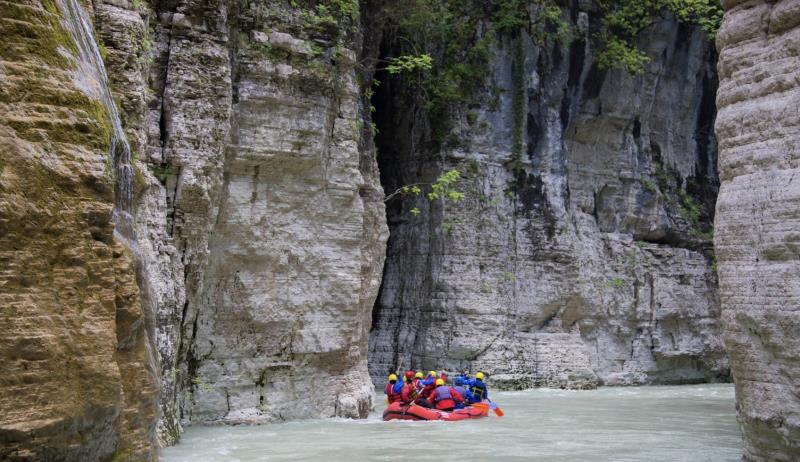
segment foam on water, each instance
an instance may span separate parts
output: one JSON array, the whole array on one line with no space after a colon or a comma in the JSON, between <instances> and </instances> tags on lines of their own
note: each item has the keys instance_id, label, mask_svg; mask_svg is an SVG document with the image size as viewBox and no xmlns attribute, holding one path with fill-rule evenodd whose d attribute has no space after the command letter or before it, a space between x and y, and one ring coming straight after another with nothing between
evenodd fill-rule
<instances>
[{"instance_id":1,"label":"foam on water","mask_svg":"<svg viewBox=\"0 0 800 462\"><path fill-rule=\"evenodd\" d=\"M180 445L162 450L161 462L323 460L327 461L395 460L399 457L425 461L437 461L457 459L510 461L519 460L556 461L739 461L740 435L735 415L733 387L729 385L700 385L702 386L607 388L591 391L537 390L493 394L507 416L458 422L383 422L381 418L382 404L366 420L326 419L257 426L224 427L202 426L188 428Z\"/></svg>"}]
</instances>

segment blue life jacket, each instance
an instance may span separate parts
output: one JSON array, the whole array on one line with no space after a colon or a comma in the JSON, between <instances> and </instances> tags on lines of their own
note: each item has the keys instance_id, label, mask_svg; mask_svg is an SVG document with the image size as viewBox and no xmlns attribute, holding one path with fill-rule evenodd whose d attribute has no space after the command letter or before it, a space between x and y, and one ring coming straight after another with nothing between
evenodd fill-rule
<instances>
[{"instance_id":1,"label":"blue life jacket","mask_svg":"<svg viewBox=\"0 0 800 462\"><path fill-rule=\"evenodd\" d=\"M479 402L485 399L488 399L488 390L486 384L482 381L478 379L471 379L470 389L476 401L474 402Z\"/></svg>"},{"instance_id":2,"label":"blue life jacket","mask_svg":"<svg viewBox=\"0 0 800 462\"><path fill-rule=\"evenodd\" d=\"M400 393L402 389L404 384L403 383L398 381L394 384L392 384L392 388L391 389L394 394L398 394ZM387 387L384 389L384 393L388 395L388 391L389 389L388 385L391 385L387 383Z\"/></svg>"}]
</instances>

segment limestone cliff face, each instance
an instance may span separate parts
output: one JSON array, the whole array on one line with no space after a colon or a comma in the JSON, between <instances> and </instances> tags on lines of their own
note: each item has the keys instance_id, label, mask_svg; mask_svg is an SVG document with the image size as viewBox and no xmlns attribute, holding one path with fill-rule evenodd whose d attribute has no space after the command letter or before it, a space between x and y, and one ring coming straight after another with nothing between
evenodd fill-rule
<instances>
[{"instance_id":1,"label":"limestone cliff face","mask_svg":"<svg viewBox=\"0 0 800 462\"><path fill-rule=\"evenodd\" d=\"M720 170L722 182L717 210L717 230L715 241L719 263L720 291L726 344L731 356L732 373L736 384L737 407L744 438L744 459L751 461L787 461L800 459L800 365L798 361L800 322L800 252L800 184L797 179L800 172L800 85L797 78L800 65L800 0L785 0L776 2L723 0L727 12L718 37L720 86L717 96L719 111L716 127L720 142Z\"/></svg>"},{"instance_id":2,"label":"limestone cliff face","mask_svg":"<svg viewBox=\"0 0 800 462\"><path fill-rule=\"evenodd\" d=\"M3 375L0 385L0 460L153 460L153 444L157 414L155 361L135 279L129 234L124 234L131 174L128 155L89 20L91 10L72 0L3 3L0 27L5 42L0 53L0 301L0 353Z\"/></svg>"},{"instance_id":3,"label":"limestone cliff face","mask_svg":"<svg viewBox=\"0 0 800 462\"><path fill-rule=\"evenodd\" d=\"M664 18L642 34L640 44L652 59L643 75L633 77L621 71L601 71L596 64L591 39L598 18L591 9L565 12L578 36L571 45L539 46L526 35L505 38L496 46L487 84L500 89L480 96L479 103L452 109L453 124L441 150L427 149L428 131L417 115L423 112L405 90L403 80L385 75L377 94L379 163L386 191L417 182L432 182L441 172L458 167L464 178L459 184L467 199L456 205L435 203L407 196L387 204L391 231L383 284L376 308L370 343L370 366L374 379L398 367L486 370L497 385L512 387L545 386L584 388L604 384L677 383L727 379L728 365L719 330L719 304L708 235L717 187L715 142L713 134L715 81L713 48L702 31ZM523 150L517 168L513 144L515 126L522 127ZM394 46L389 39L383 46L388 57ZM408 211L414 206L423 211L416 219ZM516 97L524 110L515 116Z\"/></svg>"},{"instance_id":4,"label":"limestone cliff face","mask_svg":"<svg viewBox=\"0 0 800 462\"><path fill-rule=\"evenodd\" d=\"M370 315L380 282L387 236L383 199L358 76L361 37L357 2L340 2L337 8L319 9L314 5L291 6L284 1L253 3L215 1L139 2L99 1L91 5L62 0L4 5L1 26L11 45L3 50L0 252L2 256L3 341L4 370L2 418L3 459L33 457L70 460L147 459L154 455L155 433L161 445L175 443L185 422L253 422L304 417L367 416L373 393L366 360ZM83 27L83 43L71 44L72 25ZM84 44L94 51L91 61L83 58ZM160 414L156 407L156 381L160 389Z\"/></svg>"},{"instance_id":5,"label":"limestone cliff face","mask_svg":"<svg viewBox=\"0 0 800 462\"><path fill-rule=\"evenodd\" d=\"M358 9L319 11L307 6L291 8L284 1L247 5L203 1L160 4L154 9L101 2L96 13L98 28L106 46L113 87L120 96L123 116L142 171L134 213L141 260L144 303L154 315L162 382L160 436L163 445L176 441L182 423L207 421L248 422L320 416L365 416L371 406L372 386L367 373L366 356L370 315L379 284L387 235L381 190L355 70L360 48Z\"/></svg>"}]
</instances>

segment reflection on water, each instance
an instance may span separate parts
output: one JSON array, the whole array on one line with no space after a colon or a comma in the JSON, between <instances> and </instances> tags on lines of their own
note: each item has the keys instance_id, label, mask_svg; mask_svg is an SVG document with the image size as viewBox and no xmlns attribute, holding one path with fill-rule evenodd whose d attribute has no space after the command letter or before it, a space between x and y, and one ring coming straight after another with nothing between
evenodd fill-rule
<instances>
[{"instance_id":1,"label":"reflection on water","mask_svg":"<svg viewBox=\"0 0 800 462\"><path fill-rule=\"evenodd\" d=\"M459 459L477 461L535 460L540 461L738 461L740 457L740 435L735 416L733 387L729 385L700 385L617 388L604 388L593 391L536 390L494 393L493 397L507 416L458 422L383 422L380 417L384 405L380 404L367 420L328 419L249 427L189 427L178 446L162 450L161 462L236 461L293 461L302 460L337 461L384 460L443 461Z\"/></svg>"}]
</instances>

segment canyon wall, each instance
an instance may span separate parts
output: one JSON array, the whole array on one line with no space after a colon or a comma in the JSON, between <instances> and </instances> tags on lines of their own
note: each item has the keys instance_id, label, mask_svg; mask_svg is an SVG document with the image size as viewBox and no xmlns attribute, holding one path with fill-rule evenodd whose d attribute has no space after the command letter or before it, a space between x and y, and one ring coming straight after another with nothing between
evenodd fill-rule
<instances>
[{"instance_id":1,"label":"canyon wall","mask_svg":"<svg viewBox=\"0 0 800 462\"><path fill-rule=\"evenodd\" d=\"M454 168L462 172L458 187L467 196L459 203L432 201L403 194L386 204L391 231L382 288L375 309L370 344L370 369L374 381L399 368L488 371L494 385L515 388L534 386L589 388L602 384L680 383L728 380L728 360L722 345L719 323L720 309L710 241L717 184L713 99L716 89L714 48L702 29L664 17L640 34L639 45L651 59L641 76L598 67L593 39L600 17L588 1L579 5L561 12L575 39L547 45L526 33L502 35L495 41L484 90L475 100L450 109L451 124L440 146L431 147L431 131L408 79L383 73L373 101L377 108L379 163L384 187L388 193L405 184L431 183L442 173ZM387 37L383 46L386 58L403 45ZM523 146L515 155L515 136Z\"/></svg>"},{"instance_id":2,"label":"canyon wall","mask_svg":"<svg viewBox=\"0 0 800 462\"><path fill-rule=\"evenodd\" d=\"M720 142L720 171L722 183L717 208L717 230L715 241L719 263L719 275L725 340L731 359L732 374L736 385L737 410L744 438L744 459L750 461L800 461L800 365L798 361L800 322L800 156L800 84L797 79L800 66L800 0L785 0L776 2L727 0L722 2L727 11L718 37L720 86L717 97L719 112L716 127Z\"/></svg>"},{"instance_id":3,"label":"canyon wall","mask_svg":"<svg viewBox=\"0 0 800 462\"><path fill-rule=\"evenodd\" d=\"M370 313L379 284L387 233L380 185L357 77L361 35L357 2L341 2L342 6L323 11L311 5L291 6L283 2L245 4L211 1L160 2L152 9L140 4L103 3L97 7L96 22L107 51L107 62L142 174L134 206L146 306L154 313L162 381L160 435L162 445L176 442L183 422L260 422L278 419L338 416L364 417L371 407L372 386L367 373L366 355Z\"/></svg>"},{"instance_id":4,"label":"canyon wall","mask_svg":"<svg viewBox=\"0 0 800 462\"><path fill-rule=\"evenodd\" d=\"M4 44L0 53L0 324L0 352L3 374L0 385L0 460L147 460L155 458L153 443L157 416L157 371L145 314L141 309L129 237L126 231L128 189L117 179L130 178L129 154L107 86L98 48L92 37L88 9L74 1L34 1L3 3L0 23Z\"/></svg>"},{"instance_id":5,"label":"canyon wall","mask_svg":"<svg viewBox=\"0 0 800 462\"><path fill-rule=\"evenodd\" d=\"M154 458L156 446L176 443L183 424L197 422L260 422L279 419L340 416L365 417L372 404L373 388L367 369L368 332L388 235L381 187L360 84L361 34L359 2L343 1L329 8L278 1L246 4L213 0L145 2L48 0L3 4L2 27L9 44L2 52L2 149L0 165L3 338L2 452L0 459L139 460ZM74 30L83 31L78 44L71 36Z\"/></svg>"}]
</instances>

